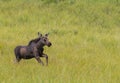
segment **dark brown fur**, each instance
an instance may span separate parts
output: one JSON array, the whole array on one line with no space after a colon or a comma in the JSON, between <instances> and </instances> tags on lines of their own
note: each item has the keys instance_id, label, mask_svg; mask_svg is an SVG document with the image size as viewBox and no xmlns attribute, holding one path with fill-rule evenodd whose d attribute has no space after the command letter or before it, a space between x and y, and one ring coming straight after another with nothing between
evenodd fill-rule
<instances>
[{"instance_id":1,"label":"dark brown fur","mask_svg":"<svg viewBox=\"0 0 120 83\"><path fill-rule=\"evenodd\" d=\"M47 54L45 54L43 53L44 49L43 47L46 45L49 47L52 45L51 42L50 43L47 37L49 35L47 34L44 36L41 35L40 37L30 41L28 45L26 46L17 46L14 50L14 51L16 58L17 63L18 62L22 59L29 59L34 58L40 63L43 65L44 65L40 58L41 57L45 57L46 59L46 63L48 66L48 58Z\"/></svg>"}]
</instances>

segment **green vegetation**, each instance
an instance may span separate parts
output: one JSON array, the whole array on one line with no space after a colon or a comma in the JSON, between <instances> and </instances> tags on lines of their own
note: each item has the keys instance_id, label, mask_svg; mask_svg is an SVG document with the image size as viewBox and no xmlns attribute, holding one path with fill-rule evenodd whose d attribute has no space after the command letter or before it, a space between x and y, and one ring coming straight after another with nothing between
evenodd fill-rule
<instances>
[{"instance_id":1,"label":"green vegetation","mask_svg":"<svg viewBox=\"0 0 120 83\"><path fill-rule=\"evenodd\" d=\"M0 0L0 83L120 83L120 0ZM23 60L18 64L14 63L15 56L14 55L14 48L18 45L27 45L30 40L36 38L38 30L39 31L44 34L48 32L50 33L49 38L53 45L51 48L45 47L45 53L47 53L49 57L49 66L40 66L35 59L27 60ZM44 58L41 59L45 62Z\"/></svg>"}]
</instances>

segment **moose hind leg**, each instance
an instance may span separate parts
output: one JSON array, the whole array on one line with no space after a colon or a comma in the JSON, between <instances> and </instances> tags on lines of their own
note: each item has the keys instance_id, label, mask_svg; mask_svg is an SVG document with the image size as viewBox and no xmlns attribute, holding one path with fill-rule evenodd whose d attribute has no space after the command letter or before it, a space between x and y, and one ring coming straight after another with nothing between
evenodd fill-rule
<instances>
[{"instance_id":1,"label":"moose hind leg","mask_svg":"<svg viewBox=\"0 0 120 83\"><path fill-rule=\"evenodd\" d=\"M22 58L16 57L16 62L19 63L21 59Z\"/></svg>"},{"instance_id":2,"label":"moose hind leg","mask_svg":"<svg viewBox=\"0 0 120 83\"><path fill-rule=\"evenodd\" d=\"M14 53L16 58L16 62L19 62L21 60L20 55L20 46L18 46L14 49Z\"/></svg>"}]
</instances>

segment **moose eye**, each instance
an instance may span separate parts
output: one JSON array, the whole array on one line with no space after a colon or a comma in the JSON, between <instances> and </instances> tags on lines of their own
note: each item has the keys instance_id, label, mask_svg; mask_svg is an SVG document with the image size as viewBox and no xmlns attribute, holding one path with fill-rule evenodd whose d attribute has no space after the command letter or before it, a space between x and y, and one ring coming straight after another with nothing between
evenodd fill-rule
<instances>
[{"instance_id":1,"label":"moose eye","mask_svg":"<svg viewBox=\"0 0 120 83\"><path fill-rule=\"evenodd\" d=\"M46 41L46 39L43 40Z\"/></svg>"}]
</instances>

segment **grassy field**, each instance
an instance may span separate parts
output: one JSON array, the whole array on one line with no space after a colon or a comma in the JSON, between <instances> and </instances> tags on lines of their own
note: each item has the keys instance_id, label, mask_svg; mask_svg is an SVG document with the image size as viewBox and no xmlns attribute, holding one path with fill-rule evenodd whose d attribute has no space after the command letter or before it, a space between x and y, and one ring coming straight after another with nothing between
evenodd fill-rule
<instances>
[{"instance_id":1,"label":"grassy field","mask_svg":"<svg viewBox=\"0 0 120 83\"><path fill-rule=\"evenodd\" d=\"M0 0L0 83L120 83L120 0ZM27 60L23 60L18 64L14 63L15 56L14 55L14 48L18 45L27 45L30 40L37 37L37 32L40 32L44 34L50 32L49 38L53 45L49 48L45 46L45 53L47 53L49 57L49 66L42 66L34 59ZM43 57L42 59L45 64L45 60Z\"/></svg>"}]
</instances>

